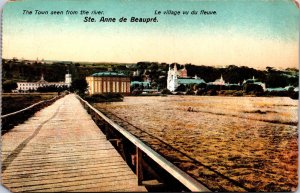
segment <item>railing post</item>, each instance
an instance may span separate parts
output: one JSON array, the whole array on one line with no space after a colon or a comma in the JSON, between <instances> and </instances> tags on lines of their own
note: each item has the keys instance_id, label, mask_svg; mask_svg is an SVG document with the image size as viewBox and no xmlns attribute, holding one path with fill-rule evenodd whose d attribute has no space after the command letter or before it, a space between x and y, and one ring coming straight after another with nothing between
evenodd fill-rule
<instances>
[{"instance_id":1,"label":"railing post","mask_svg":"<svg viewBox=\"0 0 300 193\"><path fill-rule=\"evenodd\" d=\"M111 139L110 138L110 129L108 124L106 123L105 122L104 127L105 135L107 140Z\"/></svg>"},{"instance_id":2,"label":"railing post","mask_svg":"<svg viewBox=\"0 0 300 193\"><path fill-rule=\"evenodd\" d=\"M136 174L138 178L138 185L142 185L142 182L144 178L143 173L143 169L142 164L143 160L142 156L142 152L137 146L136 148Z\"/></svg>"}]
</instances>

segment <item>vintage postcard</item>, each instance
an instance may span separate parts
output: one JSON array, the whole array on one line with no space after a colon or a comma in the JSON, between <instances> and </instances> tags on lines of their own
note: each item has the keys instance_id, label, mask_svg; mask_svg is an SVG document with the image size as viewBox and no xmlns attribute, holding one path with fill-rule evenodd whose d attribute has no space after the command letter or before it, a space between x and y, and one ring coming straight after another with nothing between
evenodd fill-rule
<instances>
[{"instance_id":1,"label":"vintage postcard","mask_svg":"<svg viewBox=\"0 0 300 193\"><path fill-rule=\"evenodd\" d=\"M17 192L185 192L295 192L298 187L298 116L299 70L299 4L298 0L120 0L9 0L2 8L2 69L1 152L1 191Z\"/></svg>"}]
</instances>

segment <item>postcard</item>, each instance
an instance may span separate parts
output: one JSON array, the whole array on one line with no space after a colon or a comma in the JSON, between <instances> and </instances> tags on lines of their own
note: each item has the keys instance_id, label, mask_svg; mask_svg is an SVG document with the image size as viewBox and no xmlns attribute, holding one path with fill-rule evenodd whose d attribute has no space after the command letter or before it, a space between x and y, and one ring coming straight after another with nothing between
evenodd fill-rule
<instances>
[{"instance_id":1,"label":"postcard","mask_svg":"<svg viewBox=\"0 0 300 193\"><path fill-rule=\"evenodd\" d=\"M186 191L201 192L295 192L298 187L298 108L299 86L299 0L157 0L153 1L135 0L8 0L2 8L2 51L1 166L2 191L15 192L178 192Z\"/></svg>"}]
</instances>

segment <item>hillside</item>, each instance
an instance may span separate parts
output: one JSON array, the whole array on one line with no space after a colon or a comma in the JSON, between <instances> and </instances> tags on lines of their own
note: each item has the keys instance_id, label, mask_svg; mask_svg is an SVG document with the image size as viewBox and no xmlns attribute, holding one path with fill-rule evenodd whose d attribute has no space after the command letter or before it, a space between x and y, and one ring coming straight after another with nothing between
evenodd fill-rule
<instances>
[{"instance_id":1,"label":"hillside","mask_svg":"<svg viewBox=\"0 0 300 193\"><path fill-rule=\"evenodd\" d=\"M170 64L153 62L139 62L135 64L115 63L80 63L52 61L53 62L40 62L24 60L20 61L16 59L8 60L3 58L2 63L2 81L8 80L19 81L38 81L43 73L46 80L50 82L63 81L65 74L69 71L72 75L73 79L83 78L97 72L110 70L111 71L121 71L131 77L131 81L142 81L147 79L150 80L153 87L166 88L166 82L169 65ZM184 64L190 77L197 75L207 82L210 82L220 78L221 74L226 82L235 83L241 83L243 80L252 78L253 76L263 82L265 82L267 87L284 87L290 85L298 88L298 75L299 77L298 69L292 69L278 70L268 66L266 70L259 70L243 66L239 67L235 65L230 65L226 67L220 68L209 66L188 64ZM184 68L183 64L172 63L171 68L176 64L178 69Z\"/></svg>"}]
</instances>

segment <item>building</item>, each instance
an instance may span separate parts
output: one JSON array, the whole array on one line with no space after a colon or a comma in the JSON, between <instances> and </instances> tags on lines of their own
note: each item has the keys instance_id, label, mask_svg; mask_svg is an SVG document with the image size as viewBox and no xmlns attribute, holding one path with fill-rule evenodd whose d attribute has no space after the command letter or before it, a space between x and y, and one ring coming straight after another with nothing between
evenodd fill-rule
<instances>
[{"instance_id":1,"label":"building","mask_svg":"<svg viewBox=\"0 0 300 193\"><path fill-rule=\"evenodd\" d=\"M248 84L254 84L259 85L264 89L262 90L266 91L266 87L265 83L261 82L256 79L255 79L254 75L252 79L248 79L243 81L243 85L247 83Z\"/></svg>"},{"instance_id":2,"label":"building","mask_svg":"<svg viewBox=\"0 0 300 193\"><path fill-rule=\"evenodd\" d=\"M222 76L222 73L220 79L217 79L213 82L209 82L208 85L218 85L222 86L227 85L224 80Z\"/></svg>"},{"instance_id":3,"label":"building","mask_svg":"<svg viewBox=\"0 0 300 193\"><path fill-rule=\"evenodd\" d=\"M44 80L44 77L42 73L41 79L39 81L35 82L17 82L17 87L16 92L29 91L35 91L40 87L52 86L61 87L69 87L71 86L72 78L71 74L66 74L65 77L65 82L48 82Z\"/></svg>"},{"instance_id":4,"label":"building","mask_svg":"<svg viewBox=\"0 0 300 193\"><path fill-rule=\"evenodd\" d=\"M150 88L150 82L146 81L133 81L130 83L131 87L137 87Z\"/></svg>"},{"instance_id":5,"label":"building","mask_svg":"<svg viewBox=\"0 0 300 193\"><path fill-rule=\"evenodd\" d=\"M177 67L175 63L173 70L169 65L169 68L167 80L167 89L171 91L172 92L176 90L180 85L186 85L184 86L191 84L198 84L205 83L205 81L203 79L199 78L196 76L193 78L187 76L187 71L185 67L185 65L183 69L179 70L177 70Z\"/></svg>"},{"instance_id":6,"label":"building","mask_svg":"<svg viewBox=\"0 0 300 193\"><path fill-rule=\"evenodd\" d=\"M115 72L101 72L97 73L94 73L93 75L86 77L86 80L88 84L88 91L90 95L97 94L109 93L113 93L130 94L130 78L125 75L126 74Z\"/></svg>"},{"instance_id":7,"label":"building","mask_svg":"<svg viewBox=\"0 0 300 193\"><path fill-rule=\"evenodd\" d=\"M267 91L273 92L271 91L275 92L290 91L295 91L296 87L295 89L294 87L289 85L289 86L284 87L270 88L266 88L266 92Z\"/></svg>"}]
</instances>

